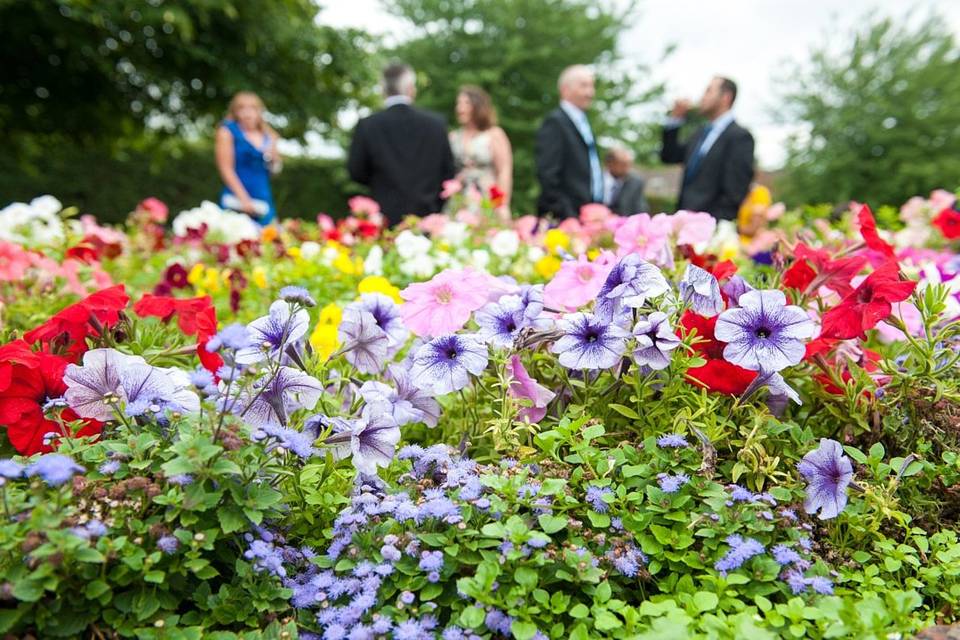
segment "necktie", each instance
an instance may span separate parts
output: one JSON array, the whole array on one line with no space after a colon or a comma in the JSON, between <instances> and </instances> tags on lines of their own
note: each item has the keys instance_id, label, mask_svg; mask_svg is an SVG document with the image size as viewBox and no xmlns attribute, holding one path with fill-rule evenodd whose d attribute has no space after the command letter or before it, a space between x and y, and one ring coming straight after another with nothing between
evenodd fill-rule
<instances>
[{"instance_id":1,"label":"necktie","mask_svg":"<svg viewBox=\"0 0 960 640\"><path fill-rule=\"evenodd\" d=\"M593 202L603 202L603 175L595 140L588 120L585 113L580 116L578 125L581 135L588 147L588 151L591 173L591 190Z\"/></svg>"},{"instance_id":2,"label":"necktie","mask_svg":"<svg viewBox=\"0 0 960 640\"><path fill-rule=\"evenodd\" d=\"M620 192L622 188L622 180L614 178L611 186L609 199L608 206L613 207L616 203Z\"/></svg>"},{"instance_id":3,"label":"necktie","mask_svg":"<svg viewBox=\"0 0 960 640\"><path fill-rule=\"evenodd\" d=\"M705 143L709 137L714 125L710 124L703 128L704 129L697 149L691 157L687 164L686 173L689 178L693 178L698 170L703 158L706 154Z\"/></svg>"}]
</instances>

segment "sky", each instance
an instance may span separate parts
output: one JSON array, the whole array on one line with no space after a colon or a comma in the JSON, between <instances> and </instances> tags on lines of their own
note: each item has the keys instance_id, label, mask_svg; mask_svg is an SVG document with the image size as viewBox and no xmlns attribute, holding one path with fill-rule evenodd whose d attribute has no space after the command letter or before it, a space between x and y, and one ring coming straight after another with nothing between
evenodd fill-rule
<instances>
[{"instance_id":1,"label":"sky","mask_svg":"<svg viewBox=\"0 0 960 640\"><path fill-rule=\"evenodd\" d=\"M667 88L662 107L664 113L675 97L698 98L712 75L725 75L738 82L739 92L735 112L738 121L754 133L758 165L765 169L779 168L785 157L784 142L791 133L803 130L798 125L778 123L775 107L788 63L807 61L811 47L846 36L865 16L886 15L912 20L924 18L934 6L955 33L960 34L960 0L722 0L714 3L703 0L641 0L638 18L618 43L625 63L653 64L654 79L665 81ZM360 27L389 39L403 37L405 25L383 10L379 0L322 0L321 22L329 25ZM657 62L670 44L676 46L674 51L665 61Z\"/></svg>"}]
</instances>

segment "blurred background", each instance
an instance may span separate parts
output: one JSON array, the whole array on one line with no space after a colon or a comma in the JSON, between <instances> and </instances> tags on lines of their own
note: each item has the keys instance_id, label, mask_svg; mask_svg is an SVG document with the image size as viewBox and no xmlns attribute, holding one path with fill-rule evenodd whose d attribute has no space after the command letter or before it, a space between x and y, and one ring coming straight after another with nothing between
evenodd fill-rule
<instances>
[{"instance_id":1,"label":"blurred background","mask_svg":"<svg viewBox=\"0 0 960 640\"><path fill-rule=\"evenodd\" d=\"M734 112L757 139L758 178L787 204L858 201L894 205L938 187L955 189L960 183L960 2L877 0L730 0L713 3L691 0L210 0L197 2L101 0L0 0L0 131L6 152L0 154L0 205L49 193L106 221L120 220L143 197L157 196L177 211L217 197L221 186L213 161L213 133L233 93L247 89L262 95L272 123L284 137L285 169L273 182L281 218L343 213L347 197L363 191L347 179L343 149L358 118L379 107L378 74L386 60L399 57L417 69L420 105L443 113L451 123L458 85L479 84L490 92L516 154L514 212L530 213L537 189L533 168L533 137L542 116L556 104L556 75L570 63L593 64L598 74L598 98L590 117L602 146L620 142L635 150L653 210L670 209L680 169L658 166L659 125L674 97L698 98L713 74L728 75L741 85Z\"/></svg>"}]
</instances>

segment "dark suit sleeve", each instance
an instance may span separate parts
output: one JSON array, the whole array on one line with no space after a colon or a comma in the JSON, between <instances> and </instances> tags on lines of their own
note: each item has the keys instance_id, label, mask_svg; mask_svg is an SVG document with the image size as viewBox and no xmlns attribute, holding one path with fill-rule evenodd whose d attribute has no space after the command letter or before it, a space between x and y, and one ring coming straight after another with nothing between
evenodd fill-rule
<instances>
[{"instance_id":1,"label":"dark suit sleeve","mask_svg":"<svg viewBox=\"0 0 960 640\"><path fill-rule=\"evenodd\" d=\"M445 122L440 128L439 134L441 139L442 169L443 180L449 180L454 178L456 174L455 162L447 133L447 128Z\"/></svg>"},{"instance_id":2,"label":"dark suit sleeve","mask_svg":"<svg viewBox=\"0 0 960 640\"><path fill-rule=\"evenodd\" d=\"M728 162L723 173L721 195L721 204L725 207L737 211L748 194L754 175L754 139L748 131L744 130L742 135L737 137L732 143Z\"/></svg>"},{"instance_id":3,"label":"dark suit sleeve","mask_svg":"<svg viewBox=\"0 0 960 640\"><path fill-rule=\"evenodd\" d=\"M537 173L541 188L541 208L550 211L559 217L571 217L577 214L572 204L564 194L562 186L563 152L562 132L560 124L557 120L547 117L536 134L535 150Z\"/></svg>"},{"instance_id":4,"label":"dark suit sleeve","mask_svg":"<svg viewBox=\"0 0 960 640\"><path fill-rule=\"evenodd\" d=\"M679 140L680 127L676 126L664 127L662 131L662 145L660 155L661 161L666 164L675 164L685 162L687 144Z\"/></svg>"},{"instance_id":5,"label":"dark suit sleeve","mask_svg":"<svg viewBox=\"0 0 960 640\"><path fill-rule=\"evenodd\" d=\"M372 170L369 152L366 143L366 139L364 122L360 121L355 130L352 139L348 157L347 166L349 174L352 180L361 184L369 184Z\"/></svg>"}]
</instances>

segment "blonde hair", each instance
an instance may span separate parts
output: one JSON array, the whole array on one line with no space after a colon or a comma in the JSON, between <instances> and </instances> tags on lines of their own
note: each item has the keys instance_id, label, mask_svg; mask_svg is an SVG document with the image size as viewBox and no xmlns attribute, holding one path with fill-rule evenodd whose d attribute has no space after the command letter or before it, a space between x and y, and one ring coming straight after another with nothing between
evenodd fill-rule
<instances>
[{"instance_id":1,"label":"blonde hair","mask_svg":"<svg viewBox=\"0 0 960 640\"><path fill-rule=\"evenodd\" d=\"M277 138L280 136L277 133L263 118L263 113L267 110L263 101L256 93L249 91L240 91L233 96L229 104L226 116L227 119L238 121L237 114L237 110L241 101L245 99L251 99L255 104L260 114L259 124L257 128L263 133L271 135Z\"/></svg>"}]
</instances>

